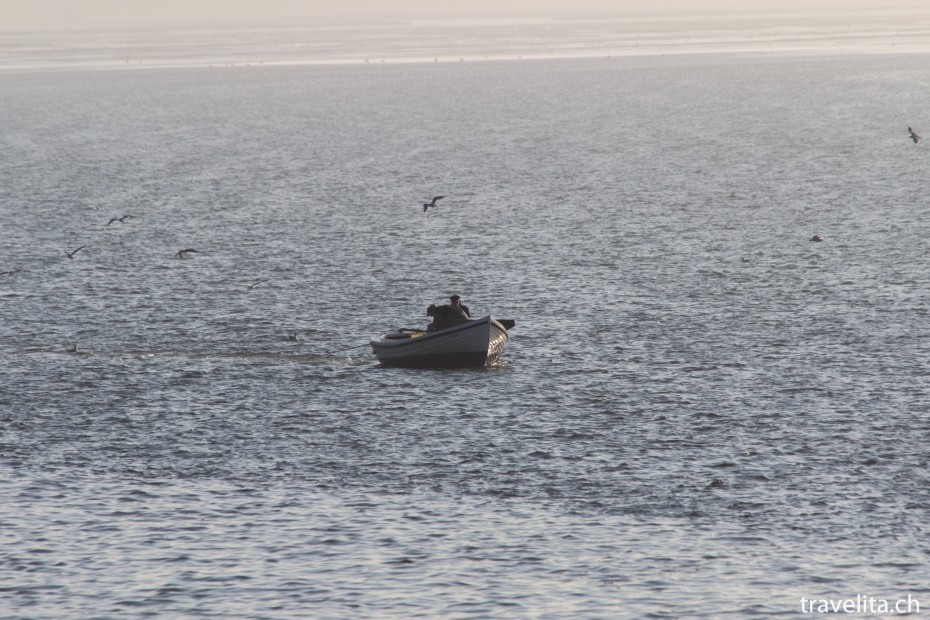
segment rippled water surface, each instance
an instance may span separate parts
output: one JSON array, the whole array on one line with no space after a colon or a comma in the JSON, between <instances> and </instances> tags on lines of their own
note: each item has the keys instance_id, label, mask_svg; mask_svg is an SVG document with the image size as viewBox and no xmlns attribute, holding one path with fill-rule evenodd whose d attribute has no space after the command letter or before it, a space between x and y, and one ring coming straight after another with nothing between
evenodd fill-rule
<instances>
[{"instance_id":1,"label":"rippled water surface","mask_svg":"<svg viewBox=\"0 0 930 620\"><path fill-rule=\"evenodd\" d=\"M907 125L930 136L930 66L925 55L691 55L509 62L5 73L0 111L0 272L0 326L0 611L9 618L297 618L524 617L557 618L803 617L800 598L915 597L929 607L930 437L928 146L908 141ZM517 320L500 365L488 369L430 371L381 369L366 347L368 339L391 327L424 325L424 307L459 292L474 312ZM440 207L423 214L421 203L444 194Z\"/></svg>"}]
</instances>

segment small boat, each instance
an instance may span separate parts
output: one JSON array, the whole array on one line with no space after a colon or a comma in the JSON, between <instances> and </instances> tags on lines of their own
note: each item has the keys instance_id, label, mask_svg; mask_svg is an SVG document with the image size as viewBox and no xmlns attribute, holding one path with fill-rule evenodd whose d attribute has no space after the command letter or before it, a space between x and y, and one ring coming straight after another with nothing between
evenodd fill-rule
<instances>
[{"instance_id":1,"label":"small boat","mask_svg":"<svg viewBox=\"0 0 930 620\"><path fill-rule=\"evenodd\" d=\"M512 320L496 320L490 315L435 332L405 328L384 334L378 339L371 340L370 344L381 365L396 367L444 368L459 367L479 367L493 364L497 362L509 337L508 332L516 323Z\"/></svg>"}]
</instances>

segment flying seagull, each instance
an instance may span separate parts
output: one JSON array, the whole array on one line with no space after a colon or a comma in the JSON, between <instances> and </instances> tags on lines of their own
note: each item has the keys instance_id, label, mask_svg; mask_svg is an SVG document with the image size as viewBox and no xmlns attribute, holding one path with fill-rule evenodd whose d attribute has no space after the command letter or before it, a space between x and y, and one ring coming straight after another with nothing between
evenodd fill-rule
<instances>
[{"instance_id":1,"label":"flying seagull","mask_svg":"<svg viewBox=\"0 0 930 620\"><path fill-rule=\"evenodd\" d=\"M127 218L132 219L136 216L128 215L124 215L121 217L114 217L110 219L107 225L108 226L114 222L115 221L119 221L120 223L124 223Z\"/></svg>"},{"instance_id":2,"label":"flying seagull","mask_svg":"<svg viewBox=\"0 0 930 620\"><path fill-rule=\"evenodd\" d=\"M431 202L427 203L423 203L423 211L425 212L431 207L435 207L438 205L438 201L444 198L446 196L434 196Z\"/></svg>"},{"instance_id":3,"label":"flying seagull","mask_svg":"<svg viewBox=\"0 0 930 620\"><path fill-rule=\"evenodd\" d=\"M174 258L183 259L187 254L192 253L196 253L197 251L196 249L188 248L187 249L183 249L178 251L175 255Z\"/></svg>"},{"instance_id":4,"label":"flying seagull","mask_svg":"<svg viewBox=\"0 0 930 620\"><path fill-rule=\"evenodd\" d=\"M919 135L909 126L908 131L913 142L916 144L921 140L921 136Z\"/></svg>"},{"instance_id":5,"label":"flying seagull","mask_svg":"<svg viewBox=\"0 0 930 620\"><path fill-rule=\"evenodd\" d=\"M71 252L67 252L65 249L65 253L69 259L73 259L75 254L80 250L84 248L86 246L81 246Z\"/></svg>"}]
</instances>

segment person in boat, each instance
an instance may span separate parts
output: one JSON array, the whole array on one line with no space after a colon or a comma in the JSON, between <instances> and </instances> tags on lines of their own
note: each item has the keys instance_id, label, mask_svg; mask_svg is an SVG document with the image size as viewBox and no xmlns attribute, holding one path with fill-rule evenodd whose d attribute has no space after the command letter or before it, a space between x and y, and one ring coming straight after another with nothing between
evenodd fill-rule
<instances>
[{"instance_id":1,"label":"person in boat","mask_svg":"<svg viewBox=\"0 0 930 620\"><path fill-rule=\"evenodd\" d=\"M461 303L461 299L459 295L455 294L450 297L451 304L450 302L451 306L460 310L470 319L471 317L468 307Z\"/></svg>"},{"instance_id":2,"label":"person in boat","mask_svg":"<svg viewBox=\"0 0 930 620\"><path fill-rule=\"evenodd\" d=\"M470 319L462 310L451 305L445 305L437 306L431 304L427 309L427 315L431 317L432 321L427 327L427 332L434 332L461 324L466 322Z\"/></svg>"}]
</instances>

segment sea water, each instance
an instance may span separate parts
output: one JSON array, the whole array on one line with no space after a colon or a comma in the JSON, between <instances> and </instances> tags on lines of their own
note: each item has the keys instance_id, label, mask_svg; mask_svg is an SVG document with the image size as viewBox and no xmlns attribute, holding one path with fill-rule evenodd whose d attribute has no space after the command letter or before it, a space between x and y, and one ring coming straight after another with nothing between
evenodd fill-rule
<instances>
[{"instance_id":1,"label":"sea water","mask_svg":"<svg viewBox=\"0 0 930 620\"><path fill-rule=\"evenodd\" d=\"M201 48L175 49L187 62L126 62L123 51L80 67L52 58L32 67L11 59L0 74L0 399L0 609L3 618L553 618L810 617L807 606L858 600L929 602L930 451L928 145L909 141L906 126L930 135L930 57L883 37L870 48L767 49L694 51L683 36L674 54L632 53L540 58L492 57L490 43L417 63L304 53L297 62L230 61L203 33ZM500 364L480 370L399 370L379 368L366 342L388 328L424 326L426 306L456 293L479 315L517 320ZM421 205L437 194L446 198L424 214Z\"/></svg>"}]
</instances>

